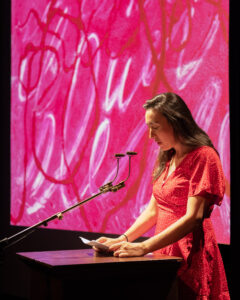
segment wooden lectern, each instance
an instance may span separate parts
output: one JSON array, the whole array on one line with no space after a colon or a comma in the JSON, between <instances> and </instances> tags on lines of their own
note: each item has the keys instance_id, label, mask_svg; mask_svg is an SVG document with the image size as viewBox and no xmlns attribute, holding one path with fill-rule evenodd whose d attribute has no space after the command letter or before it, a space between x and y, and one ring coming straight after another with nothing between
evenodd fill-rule
<instances>
[{"instance_id":1,"label":"wooden lectern","mask_svg":"<svg viewBox=\"0 0 240 300\"><path fill-rule=\"evenodd\" d=\"M85 298L92 299L96 297L101 297L101 299L113 299L123 297L126 299L150 299L150 297L163 300L173 300L178 299L178 287L176 274L182 260L181 258L169 256L157 256L150 254L143 257L123 258L119 258L111 256L99 256L91 249L86 249L82 250L72 250L16 253L27 264L31 274L31 285L30 298L35 300L40 299L81 299Z\"/></svg>"}]
</instances>

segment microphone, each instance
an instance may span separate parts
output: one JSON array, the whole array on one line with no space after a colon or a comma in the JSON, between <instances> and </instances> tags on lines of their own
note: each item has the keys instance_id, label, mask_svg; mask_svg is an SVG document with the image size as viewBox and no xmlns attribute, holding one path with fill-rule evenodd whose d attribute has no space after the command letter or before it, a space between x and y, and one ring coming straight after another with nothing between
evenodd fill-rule
<instances>
[{"instance_id":1,"label":"microphone","mask_svg":"<svg viewBox=\"0 0 240 300\"><path fill-rule=\"evenodd\" d=\"M116 158L120 158L125 156L125 154L117 153L114 155Z\"/></svg>"},{"instance_id":2,"label":"microphone","mask_svg":"<svg viewBox=\"0 0 240 300\"><path fill-rule=\"evenodd\" d=\"M117 153L113 156L115 156L116 159L117 157L117 169L116 174L113 180L112 179L112 183L115 181L118 175L119 167L119 162L121 158L125 156L126 155L121 153Z\"/></svg>"},{"instance_id":3,"label":"microphone","mask_svg":"<svg viewBox=\"0 0 240 300\"><path fill-rule=\"evenodd\" d=\"M128 151L128 152L125 153L129 156L132 156L137 155L137 152Z\"/></svg>"},{"instance_id":4,"label":"microphone","mask_svg":"<svg viewBox=\"0 0 240 300\"><path fill-rule=\"evenodd\" d=\"M99 188L100 191L105 193L109 191L110 191L113 186L112 184L116 179L118 175L119 169L119 162L121 158L125 156L126 155L121 153L117 153L114 155L117 160L117 168L115 176L113 180L105 184Z\"/></svg>"},{"instance_id":5,"label":"microphone","mask_svg":"<svg viewBox=\"0 0 240 300\"><path fill-rule=\"evenodd\" d=\"M131 168L131 160L132 156L138 155L137 154L137 152L129 151L125 153L128 155L129 159L129 170L127 178L123 181L126 182L130 176Z\"/></svg>"},{"instance_id":6,"label":"microphone","mask_svg":"<svg viewBox=\"0 0 240 300\"><path fill-rule=\"evenodd\" d=\"M125 154L119 153L117 153L114 155L117 160L117 167L116 174L113 180L105 184L99 188L101 192L105 193L110 191L115 192L124 187L125 187L125 183L128 179L130 177L131 169L131 160L132 156L138 155L137 154L137 152L129 151L125 153L128 156L129 160L129 168L128 175L126 179L118 183L117 185L113 186L112 184L116 179L118 175L119 168L119 164L120 158L121 158L125 156Z\"/></svg>"},{"instance_id":7,"label":"microphone","mask_svg":"<svg viewBox=\"0 0 240 300\"><path fill-rule=\"evenodd\" d=\"M128 175L126 179L122 181L118 184L112 187L111 186L111 191L114 192L115 192L124 187L125 187L125 183L128 179L130 177L131 167L131 157L138 154L136 153L138 152L135 152L129 151L125 153L128 155L129 159L129 170Z\"/></svg>"}]
</instances>

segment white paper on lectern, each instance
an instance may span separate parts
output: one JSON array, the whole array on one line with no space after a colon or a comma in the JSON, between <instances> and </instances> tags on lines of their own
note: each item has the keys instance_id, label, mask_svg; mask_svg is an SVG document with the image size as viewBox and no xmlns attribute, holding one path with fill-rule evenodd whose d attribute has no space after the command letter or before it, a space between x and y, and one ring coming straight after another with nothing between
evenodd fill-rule
<instances>
[{"instance_id":1,"label":"white paper on lectern","mask_svg":"<svg viewBox=\"0 0 240 300\"><path fill-rule=\"evenodd\" d=\"M83 243L88 245L90 246L94 246L102 250L106 250L105 251L109 249L109 247L105 245L94 240L91 240L91 241L80 236L79 237Z\"/></svg>"}]
</instances>

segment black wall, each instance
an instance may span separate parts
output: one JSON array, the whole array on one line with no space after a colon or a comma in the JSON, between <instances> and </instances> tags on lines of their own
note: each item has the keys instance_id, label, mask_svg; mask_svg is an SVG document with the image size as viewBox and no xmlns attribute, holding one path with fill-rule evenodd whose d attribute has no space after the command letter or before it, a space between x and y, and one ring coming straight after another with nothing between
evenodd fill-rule
<instances>
[{"instance_id":1,"label":"black wall","mask_svg":"<svg viewBox=\"0 0 240 300\"><path fill-rule=\"evenodd\" d=\"M238 249L237 245L238 241L240 226L239 206L240 198L239 188L240 184L240 177L239 173L240 167L239 161L240 151L239 142L240 130L239 87L240 83L239 74L239 32L237 32L239 25L239 18L237 15L237 1L231 1L230 6L230 119L231 141L231 245L219 245L223 258L231 292L237 289L237 271L239 271L238 254ZM37 229L34 233L25 239L1 252L0 269L1 267L0 290L0 295L5 294L9 294L24 298L28 296L28 292L25 288L29 282L29 274L24 271L24 266L17 258L15 253L25 251L36 251L66 249L78 249L83 247L78 238L79 232L64 231L45 229ZM10 226L10 138L10 37L10 1L3 1L3 5L1 23L1 92L1 125L2 131L1 154L1 162L0 166L1 174L0 220L0 240L22 230L24 228ZM80 233L84 236L91 239L99 236L98 234L84 233Z\"/></svg>"}]
</instances>

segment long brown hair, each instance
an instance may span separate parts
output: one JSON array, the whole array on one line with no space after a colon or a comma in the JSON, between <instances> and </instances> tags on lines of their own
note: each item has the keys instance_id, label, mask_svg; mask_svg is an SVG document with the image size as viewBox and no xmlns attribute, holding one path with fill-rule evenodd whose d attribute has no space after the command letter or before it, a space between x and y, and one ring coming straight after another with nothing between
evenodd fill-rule
<instances>
[{"instance_id":1,"label":"long brown hair","mask_svg":"<svg viewBox=\"0 0 240 300\"><path fill-rule=\"evenodd\" d=\"M216 151L208 135L198 126L193 118L191 113L187 106L180 96L174 93L168 92L167 93L163 93L156 96L153 99L147 100L143 106L145 110L153 109L165 116L170 125L172 126L175 136L183 145L188 146L194 149L204 145L212 147ZM175 150L171 149L166 151L160 149L153 173L153 180L155 180L160 176L164 169L167 161L175 154Z\"/></svg>"}]
</instances>

